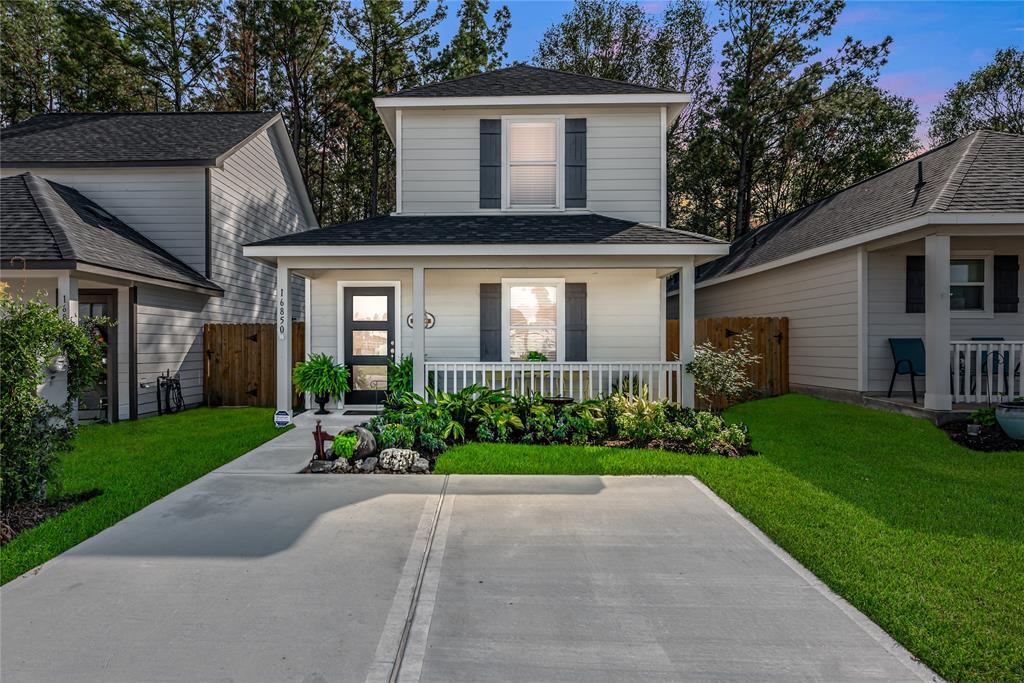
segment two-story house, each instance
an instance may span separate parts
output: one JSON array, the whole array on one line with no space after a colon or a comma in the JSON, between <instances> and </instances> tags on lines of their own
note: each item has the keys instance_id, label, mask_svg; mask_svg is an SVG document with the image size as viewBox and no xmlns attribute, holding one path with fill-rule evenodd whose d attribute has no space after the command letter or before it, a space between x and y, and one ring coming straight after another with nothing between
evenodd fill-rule
<instances>
[{"instance_id":1,"label":"two-story house","mask_svg":"<svg viewBox=\"0 0 1024 683\"><path fill-rule=\"evenodd\" d=\"M265 240L244 247L245 255L277 267L278 298L287 298L294 274L305 278L307 291L306 349L339 357L352 370L352 390L344 399L345 408L379 403L387 386L387 359L412 354L416 393L428 387L449 391L476 384L578 398L595 397L624 387L692 404L694 387L682 369L692 354L694 269L698 264L729 252L726 243L666 227L666 132L690 99L683 93L519 65L496 71L412 89L376 99L375 104L396 147L397 208L391 215ZM680 272L680 361L666 362L665 277ZM289 344L279 342L277 400L279 410L290 411ZM278 328L282 341L291 331L287 325Z\"/></svg>"},{"instance_id":2,"label":"two-story house","mask_svg":"<svg viewBox=\"0 0 1024 683\"><path fill-rule=\"evenodd\" d=\"M107 338L106 376L79 407L80 417L115 421L157 412L157 377L166 373L178 378L186 407L203 401L203 324L208 323L272 323L278 318L277 301L271 297L277 275L274 269L242 256L243 243L312 229L318 225L281 116L276 113L239 113L58 114L37 117L0 131L0 276L14 296L42 297L72 316L105 315L117 323L104 331ZM62 374L55 368L42 391L57 402L67 390ZM296 291L284 316L302 316L302 291Z\"/></svg>"}]
</instances>

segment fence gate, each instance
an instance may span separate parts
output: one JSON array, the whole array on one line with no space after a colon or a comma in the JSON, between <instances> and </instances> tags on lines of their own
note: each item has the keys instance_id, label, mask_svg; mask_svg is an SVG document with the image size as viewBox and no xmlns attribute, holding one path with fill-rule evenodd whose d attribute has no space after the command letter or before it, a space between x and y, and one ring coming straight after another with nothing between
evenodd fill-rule
<instances>
[{"instance_id":1,"label":"fence gate","mask_svg":"<svg viewBox=\"0 0 1024 683\"><path fill-rule=\"evenodd\" d=\"M208 406L252 406L275 407L277 334L274 324L206 324L204 328L204 395ZM292 322L292 364L304 359L304 322ZM296 393L292 407L301 407L301 394Z\"/></svg>"},{"instance_id":2,"label":"fence gate","mask_svg":"<svg viewBox=\"0 0 1024 683\"><path fill-rule=\"evenodd\" d=\"M721 351L732 347L733 342L740 333L748 331L752 334L752 351L761 358L751 369L749 375L754 384L754 391L761 396L776 396L789 392L789 341L788 318L750 317L701 318L695 321L695 344L708 342ZM669 360L677 359L679 343L679 320L668 320L666 346Z\"/></svg>"}]
</instances>

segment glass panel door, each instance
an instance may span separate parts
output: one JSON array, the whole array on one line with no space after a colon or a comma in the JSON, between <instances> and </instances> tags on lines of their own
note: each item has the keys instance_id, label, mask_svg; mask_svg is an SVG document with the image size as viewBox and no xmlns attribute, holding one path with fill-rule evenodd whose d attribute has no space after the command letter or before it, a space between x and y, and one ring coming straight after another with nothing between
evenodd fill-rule
<instances>
[{"instance_id":1,"label":"glass panel door","mask_svg":"<svg viewBox=\"0 0 1024 683\"><path fill-rule=\"evenodd\" d=\"M86 389L77 408L80 422L115 421L117 417L117 403L116 342L117 326L103 326L95 329L92 333L106 346L101 362L105 371L98 378L94 385ZM116 319L116 292L109 292L102 290L82 290L79 294L79 318L106 317L110 319Z\"/></svg>"},{"instance_id":2,"label":"glass panel door","mask_svg":"<svg viewBox=\"0 0 1024 683\"><path fill-rule=\"evenodd\" d=\"M396 341L395 294L393 287L345 287L343 305L344 326L345 362L350 371L350 389L345 398L346 405L374 405L382 403L387 389L387 359L394 358Z\"/></svg>"}]
</instances>

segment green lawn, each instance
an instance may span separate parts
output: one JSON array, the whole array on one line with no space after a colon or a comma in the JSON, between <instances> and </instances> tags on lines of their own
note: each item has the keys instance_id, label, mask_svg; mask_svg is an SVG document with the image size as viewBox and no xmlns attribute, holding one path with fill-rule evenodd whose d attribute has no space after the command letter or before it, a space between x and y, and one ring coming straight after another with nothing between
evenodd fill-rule
<instances>
[{"instance_id":1,"label":"green lawn","mask_svg":"<svg viewBox=\"0 0 1024 683\"><path fill-rule=\"evenodd\" d=\"M273 410L261 408L229 409L195 408L177 414L109 425L90 425L81 428L74 451L61 460L63 494L71 494L100 488L103 493L22 533L0 550L0 581L5 583L92 536L145 506L239 456L280 433L273 425Z\"/></svg>"},{"instance_id":2,"label":"green lawn","mask_svg":"<svg viewBox=\"0 0 1024 683\"><path fill-rule=\"evenodd\" d=\"M759 456L740 459L594 448L468 445L450 450L438 462L439 473L646 474L693 473L836 591L860 609L938 673L952 681L1024 681L1024 453L983 454L961 448L926 421L795 395L738 405L726 414L749 425Z\"/></svg>"}]
</instances>

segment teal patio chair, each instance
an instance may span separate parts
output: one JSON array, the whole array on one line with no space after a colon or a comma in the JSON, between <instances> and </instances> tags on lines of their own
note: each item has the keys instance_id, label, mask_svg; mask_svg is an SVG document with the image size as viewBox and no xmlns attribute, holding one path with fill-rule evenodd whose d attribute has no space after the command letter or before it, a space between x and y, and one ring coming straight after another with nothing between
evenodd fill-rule
<instances>
[{"instance_id":1,"label":"teal patio chair","mask_svg":"<svg viewBox=\"0 0 1024 683\"><path fill-rule=\"evenodd\" d=\"M891 397L897 375L909 375L911 383L913 402L917 401L915 377L925 376L925 346L922 338L889 338L888 340L893 357L894 367L889 387L888 397Z\"/></svg>"}]
</instances>

